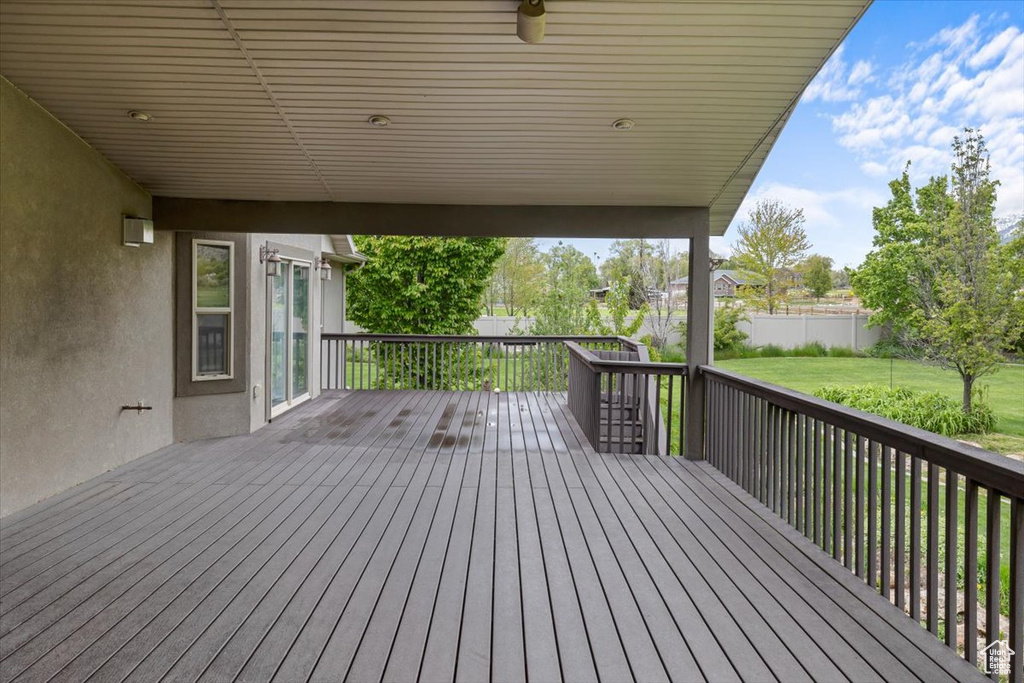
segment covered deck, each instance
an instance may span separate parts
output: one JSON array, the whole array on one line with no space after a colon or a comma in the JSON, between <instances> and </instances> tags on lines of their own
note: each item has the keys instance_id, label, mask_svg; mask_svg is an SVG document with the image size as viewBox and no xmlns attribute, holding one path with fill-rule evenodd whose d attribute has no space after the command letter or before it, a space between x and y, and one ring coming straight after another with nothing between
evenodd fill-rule
<instances>
[{"instance_id":1,"label":"covered deck","mask_svg":"<svg viewBox=\"0 0 1024 683\"><path fill-rule=\"evenodd\" d=\"M135 461L4 520L2 543L1 681L383 680L478 681L981 680L978 671L707 462L663 456L597 454L558 392L329 391L251 435L175 445Z\"/></svg>"}]
</instances>

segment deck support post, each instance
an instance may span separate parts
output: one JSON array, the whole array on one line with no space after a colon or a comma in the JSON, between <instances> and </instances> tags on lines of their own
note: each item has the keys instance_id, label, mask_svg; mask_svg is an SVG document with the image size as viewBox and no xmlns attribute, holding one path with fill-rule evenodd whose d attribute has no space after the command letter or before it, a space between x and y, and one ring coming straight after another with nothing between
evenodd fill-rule
<instances>
[{"instance_id":1,"label":"deck support post","mask_svg":"<svg viewBox=\"0 0 1024 683\"><path fill-rule=\"evenodd\" d=\"M689 385L685 405L686 414L685 455L687 459L700 460L705 458L704 444L705 440L705 381L699 372L699 366L710 363L712 343L711 332L711 271L709 241L710 224L708 221L690 240L687 306L687 332L686 347Z\"/></svg>"}]
</instances>

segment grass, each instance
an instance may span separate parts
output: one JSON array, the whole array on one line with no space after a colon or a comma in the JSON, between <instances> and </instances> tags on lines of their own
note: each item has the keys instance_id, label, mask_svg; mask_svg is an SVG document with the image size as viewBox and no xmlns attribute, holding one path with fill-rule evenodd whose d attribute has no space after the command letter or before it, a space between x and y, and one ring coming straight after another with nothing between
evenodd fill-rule
<instances>
[{"instance_id":1,"label":"grass","mask_svg":"<svg viewBox=\"0 0 1024 683\"><path fill-rule=\"evenodd\" d=\"M722 368L809 394L822 386L868 384L901 386L924 391L936 391L954 398L961 397L962 385L956 373L910 361L867 358L800 357L763 358L723 360L715 363ZM975 384L983 391L986 401L995 412L997 420L994 432L981 435L964 435L959 438L1000 453L1024 453L1024 366L1002 366L996 373L984 377Z\"/></svg>"}]
</instances>

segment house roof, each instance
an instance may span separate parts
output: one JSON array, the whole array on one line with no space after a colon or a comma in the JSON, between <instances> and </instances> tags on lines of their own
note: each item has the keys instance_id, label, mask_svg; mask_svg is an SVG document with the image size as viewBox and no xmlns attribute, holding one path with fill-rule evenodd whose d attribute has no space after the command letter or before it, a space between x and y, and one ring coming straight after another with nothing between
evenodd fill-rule
<instances>
[{"instance_id":1,"label":"house roof","mask_svg":"<svg viewBox=\"0 0 1024 683\"><path fill-rule=\"evenodd\" d=\"M355 246L351 235L345 234L340 235L330 235L335 259L347 263L364 263L368 260L366 256L358 252Z\"/></svg>"},{"instance_id":2,"label":"house roof","mask_svg":"<svg viewBox=\"0 0 1024 683\"><path fill-rule=\"evenodd\" d=\"M737 270L723 269L716 271L716 282L719 277L725 277L733 281L736 285L757 284L757 278L752 278L743 274ZM684 285L688 284L688 275L670 282L671 285Z\"/></svg>"},{"instance_id":3,"label":"house roof","mask_svg":"<svg viewBox=\"0 0 1024 683\"><path fill-rule=\"evenodd\" d=\"M516 3L512 0L454 0L443 5L402 1L270 3L230 0L152 5L131 2L50 4L13 0L1 4L0 72L157 197L453 205L710 207L712 235L723 233L806 86L868 6L869 0L728 3L549 1L545 41L530 45L516 39ZM613 130L611 122L624 117L636 121L632 131ZM387 128L368 125L372 114L390 117ZM144 124L125 115L131 109L152 115ZM625 221L620 232L628 236L641 229ZM353 232L359 225L341 225L338 232Z\"/></svg>"}]
</instances>

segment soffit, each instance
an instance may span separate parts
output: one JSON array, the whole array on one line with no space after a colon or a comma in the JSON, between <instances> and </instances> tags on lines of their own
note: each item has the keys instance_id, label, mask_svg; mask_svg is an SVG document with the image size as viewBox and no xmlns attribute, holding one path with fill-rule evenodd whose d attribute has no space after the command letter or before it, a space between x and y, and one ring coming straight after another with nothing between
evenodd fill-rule
<instances>
[{"instance_id":1,"label":"soffit","mask_svg":"<svg viewBox=\"0 0 1024 683\"><path fill-rule=\"evenodd\" d=\"M542 44L526 45L515 38L516 0L397 1L244 0L143 2L137 1L0 2L0 72L156 196L232 199L449 204L711 206L712 232L721 235L748 189L800 93L866 8L867 0L756 2L653 2L549 1L547 36ZM155 117L144 125L126 118L127 109L144 110ZM632 131L614 131L609 124L622 116L637 121ZM365 122L370 114L387 114L392 124L376 129Z\"/></svg>"}]
</instances>

